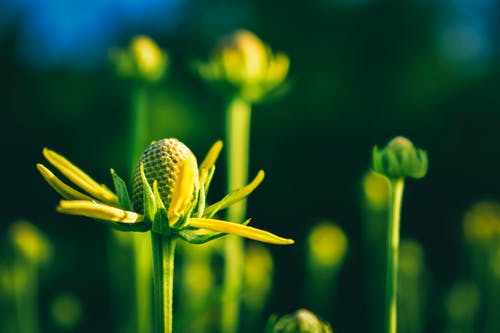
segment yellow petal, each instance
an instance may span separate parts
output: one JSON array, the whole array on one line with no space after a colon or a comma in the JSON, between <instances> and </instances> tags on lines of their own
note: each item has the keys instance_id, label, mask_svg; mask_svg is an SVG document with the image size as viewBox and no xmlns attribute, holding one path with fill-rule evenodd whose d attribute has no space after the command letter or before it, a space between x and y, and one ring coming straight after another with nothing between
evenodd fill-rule
<instances>
[{"instance_id":1,"label":"yellow petal","mask_svg":"<svg viewBox=\"0 0 500 333\"><path fill-rule=\"evenodd\" d=\"M213 219L195 218L191 218L189 221L190 226L215 231L232 234L255 240L272 244L285 245L293 244L295 240L280 237L276 235L266 231L241 224L233 223L225 221Z\"/></svg>"},{"instance_id":2,"label":"yellow petal","mask_svg":"<svg viewBox=\"0 0 500 333\"><path fill-rule=\"evenodd\" d=\"M87 174L64 157L53 151L44 147L43 154L47 160L71 181L92 196L99 200L114 206L118 206L118 199L115 194L105 187L100 185L89 176Z\"/></svg>"},{"instance_id":3,"label":"yellow petal","mask_svg":"<svg viewBox=\"0 0 500 333\"><path fill-rule=\"evenodd\" d=\"M82 200L92 200L94 199L74 189L66 184L57 177L47 168L41 164L37 164L37 168L42 176L51 187L63 197L66 199L75 200L79 199Z\"/></svg>"},{"instance_id":4,"label":"yellow petal","mask_svg":"<svg viewBox=\"0 0 500 333\"><path fill-rule=\"evenodd\" d=\"M62 200L57 208L57 212L73 215L83 216L109 221L125 223L134 223L143 221L143 216L132 211L128 211L113 207L93 201L85 200Z\"/></svg>"},{"instance_id":5,"label":"yellow petal","mask_svg":"<svg viewBox=\"0 0 500 333\"><path fill-rule=\"evenodd\" d=\"M200 166L200 171L206 170L211 168L215 163L222 149L223 145L222 141L219 140L213 145L207 154L204 160Z\"/></svg>"},{"instance_id":6,"label":"yellow petal","mask_svg":"<svg viewBox=\"0 0 500 333\"><path fill-rule=\"evenodd\" d=\"M199 178L196 159L193 155L186 157L180 167L179 173L175 182L172 192L172 199L168 208L168 217L170 225L174 225L187 210L192 202L194 192L199 185Z\"/></svg>"}]
</instances>

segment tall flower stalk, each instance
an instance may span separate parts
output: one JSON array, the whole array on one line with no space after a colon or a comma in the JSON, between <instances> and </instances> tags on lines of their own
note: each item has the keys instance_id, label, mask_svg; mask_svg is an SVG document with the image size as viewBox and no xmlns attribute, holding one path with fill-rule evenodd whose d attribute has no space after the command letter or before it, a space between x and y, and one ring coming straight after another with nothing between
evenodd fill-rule
<instances>
[{"instance_id":1,"label":"tall flower stalk","mask_svg":"<svg viewBox=\"0 0 500 333\"><path fill-rule=\"evenodd\" d=\"M215 144L199 167L194 155L186 146L176 139L163 139L151 144L143 153L135 170L133 181L132 196L130 198L126 183L111 169L115 191L97 182L64 157L49 149L44 149L44 156L56 169L81 190L68 185L42 164L37 165L38 170L50 186L66 199L59 203L57 210L62 213L89 217L118 230L140 232L151 231L153 262L155 317L155 333L172 332L174 257L175 241L181 239L193 244L201 244L228 234L233 234L263 242L286 245L295 243L292 239L283 238L266 231L247 226L249 219L242 223L234 223L213 218L218 212L245 198L260 184L264 177L263 171L259 172L252 182L242 188L232 191L219 201L211 205L207 205L207 194L215 169L215 162L222 147L221 141Z\"/></svg>"},{"instance_id":2,"label":"tall flower stalk","mask_svg":"<svg viewBox=\"0 0 500 333\"><path fill-rule=\"evenodd\" d=\"M227 185L228 190L241 187L246 183L248 176L249 148L251 113L251 105L239 97L235 97L229 101L226 111L226 140L228 148L227 167L228 172ZM224 252L226 263L224 271L223 299L222 318L221 316L222 331L227 333L236 332L239 320L239 311L240 305L239 296L242 286L243 278L244 256L244 247L243 240L238 237L229 236L225 241ZM242 221L246 213L246 201L241 201L228 209L227 214L227 219L231 221Z\"/></svg>"},{"instance_id":3,"label":"tall flower stalk","mask_svg":"<svg viewBox=\"0 0 500 333\"><path fill-rule=\"evenodd\" d=\"M375 146L373 150L372 161L372 166L374 171L384 175L389 179L390 183L389 217L388 216L386 255L387 260L386 273L385 316L385 333L395 333L397 330L397 283L399 248L401 207L404 187L404 181L406 177L410 177L418 179L424 177L427 172L428 164L427 155L425 151L415 148L412 142L403 137L396 137L388 143L384 149L380 150Z\"/></svg>"},{"instance_id":4,"label":"tall flower stalk","mask_svg":"<svg viewBox=\"0 0 500 333\"><path fill-rule=\"evenodd\" d=\"M231 190L242 186L247 182L249 163L251 116L252 104L260 102L266 98L269 94L282 84L288 72L289 60L287 56L279 53L274 55L268 46L263 43L259 38L249 31L240 30L222 39L215 49L211 61L204 63L197 63L196 67L201 77L221 90L227 98L225 117L226 137L228 148L227 167L228 171L227 182L227 190ZM221 319L222 333L235 333L238 327L240 303L239 298L242 285L244 261L244 245L241 239L233 237L228 237L224 245L225 264L223 290L223 303ZM227 216L228 220L242 222L246 212L246 202L242 201L228 210Z\"/></svg>"},{"instance_id":5,"label":"tall flower stalk","mask_svg":"<svg viewBox=\"0 0 500 333\"><path fill-rule=\"evenodd\" d=\"M131 115L130 119L131 131L129 166L132 174L143 150L151 140L150 124L152 123L149 101L149 91L151 85L161 80L165 75L168 62L168 55L162 50L149 38L145 36L137 36L132 40L128 50L113 50L111 54L117 69L118 74L132 79L131 108ZM135 325L135 330L139 332L152 332L151 317L152 262L151 253L148 249L151 245L151 239L148 234L140 233L130 234L132 249L132 269L134 283L135 307L133 312L136 316Z\"/></svg>"}]
</instances>

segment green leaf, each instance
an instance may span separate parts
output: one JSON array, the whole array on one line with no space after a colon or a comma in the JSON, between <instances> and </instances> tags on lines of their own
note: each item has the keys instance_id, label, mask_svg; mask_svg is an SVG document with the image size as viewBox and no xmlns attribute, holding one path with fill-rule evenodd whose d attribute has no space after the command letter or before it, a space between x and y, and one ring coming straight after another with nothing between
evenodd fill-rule
<instances>
[{"instance_id":1,"label":"green leaf","mask_svg":"<svg viewBox=\"0 0 500 333\"><path fill-rule=\"evenodd\" d=\"M189 227L176 231L176 234L182 239L192 244L202 244L207 242L227 235L227 233L216 232L208 231L208 230L192 228Z\"/></svg>"},{"instance_id":2,"label":"green leaf","mask_svg":"<svg viewBox=\"0 0 500 333\"><path fill-rule=\"evenodd\" d=\"M153 232L157 226L154 225L154 223L157 210L157 206L154 194L152 189L148 182L144 172L144 167L141 162L140 169L140 173L143 189L144 212L144 216L145 220L152 224L153 224Z\"/></svg>"},{"instance_id":3,"label":"green leaf","mask_svg":"<svg viewBox=\"0 0 500 333\"><path fill-rule=\"evenodd\" d=\"M156 210L153 222L152 231L166 236L170 234L170 227L168 221L168 216L167 212L160 195L158 188L158 182L155 180L153 184L153 190L154 198L156 205Z\"/></svg>"},{"instance_id":4,"label":"green leaf","mask_svg":"<svg viewBox=\"0 0 500 333\"><path fill-rule=\"evenodd\" d=\"M111 171L116 194L118 196L118 200L121 207L122 208L126 210L133 210L133 209L130 198L127 188L126 184L117 174L112 168Z\"/></svg>"}]
</instances>

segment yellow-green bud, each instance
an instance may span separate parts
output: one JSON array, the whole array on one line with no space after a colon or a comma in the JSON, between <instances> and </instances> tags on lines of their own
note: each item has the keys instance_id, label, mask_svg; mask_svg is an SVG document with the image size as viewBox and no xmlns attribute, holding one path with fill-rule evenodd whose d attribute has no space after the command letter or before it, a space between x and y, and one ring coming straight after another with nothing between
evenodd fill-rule
<instances>
[{"instance_id":1,"label":"yellow-green bud","mask_svg":"<svg viewBox=\"0 0 500 333\"><path fill-rule=\"evenodd\" d=\"M398 179L408 177L416 178L416 179L424 177L427 172L428 166L428 162L427 153L423 150L416 148L411 141L406 138L399 136L390 141L384 149L379 150L377 146L374 147L372 157L372 166L374 171L384 175L391 179Z\"/></svg>"},{"instance_id":2,"label":"yellow-green bud","mask_svg":"<svg viewBox=\"0 0 500 333\"><path fill-rule=\"evenodd\" d=\"M322 321L313 313L305 309L301 309L290 315L286 315L277 320L268 331L267 333L331 333L333 332L329 324Z\"/></svg>"},{"instance_id":3,"label":"yellow-green bud","mask_svg":"<svg viewBox=\"0 0 500 333\"><path fill-rule=\"evenodd\" d=\"M140 158L139 164L134 172L132 199L134 210L141 213L144 211L143 187L140 168L141 164L144 166L144 173L151 188L154 181L158 181L158 190L165 208L170 212L172 202L180 203L177 208L183 209L191 202L196 191L199 187L197 165L195 156L188 147L176 139L170 138L160 140L153 143L144 151Z\"/></svg>"},{"instance_id":4,"label":"yellow-green bud","mask_svg":"<svg viewBox=\"0 0 500 333\"><path fill-rule=\"evenodd\" d=\"M269 93L282 84L288 74L289 66L289 57L282 53L278 53L274 54L266 44L254 34L245 30L239 30L234 33L221 39L215 49L211 60L207 64L200 63L196 64L197 69L201 77L207 81L213 83L229 93L237 96L249 102L259 102Z\"/></svg>"},{"instance_id":5,"label":"yellow-green bud","mask_svg":"<svg viewBox=\"0 0 500 333\"><path fill-rule=\"evenodd\" d=\"M111 49L110 54L111 60L116 67L117 73L122 76L136 79L148 82L153 82L161 80L165 75L168 65L168 54L163 50L150 38L146 36L140 35L133 38L127 49Z\"/></svg>"}]
</instances>

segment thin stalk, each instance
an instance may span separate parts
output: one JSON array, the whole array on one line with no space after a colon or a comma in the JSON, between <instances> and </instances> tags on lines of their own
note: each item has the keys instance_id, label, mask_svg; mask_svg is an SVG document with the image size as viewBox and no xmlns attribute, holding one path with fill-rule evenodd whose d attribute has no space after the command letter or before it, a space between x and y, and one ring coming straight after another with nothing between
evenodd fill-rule
<instances>
[{"instance_id":1,"label":"thin stalk","mask_svg":"<svg viewBox=\"0 0 500 333\"><path fill-rule=\"evenodd\" d=\"M385 333L396 333L397 329L397 280L398 266L399 250L400 224L401 206L404 187L404 178L391 180L391 196L389 205L389 217L387 233L387 266L386 289L386 299L385 303L386 307L385 326Z\"/></svg>"},{"instance_id":2,"label":"thin stalk","mask_svg":"<svg viewBox=\"0 0 500 333\"><path fill-rule=\"evenodd\" d=\"M249 143L250 134L251 108L250 104L239 98L234 98L228 103L226 111L226 143L228 151L227 169L228 177L227 185L229 191L242 187L246 184L248 177ZM221 317L222 332L227 333L232 333L236 332L238 327L240 302L238 296L242 288L243 272L244 251L243 240L239 237L231 235L226 237L224 250L225 260L223 294L222 319ZM227 219L232 222L243 222L246 211L246 200L242 200L228 208Z\"/></svg>"},{"instance_id":3,"label":"thin stalk","mask_svg":"<svg viewBox=\"0 0 500 333\"><path fill-rule=\"evenodd\" d=\"M154 303L155 333L172 333L172 329L173 289L174 267L175 242L175 238L151 232L153 260Z\"/></svg>"},{"instance_id":4,"label":"thin stalk","mask_svg":"<svg viewBox=\"0 0 500 333\"><path fill-rule=\"evenodd\" d=\"M148 105L148 88L146 84L142 83L142 84L139 83L133 87L131 105L131 118L132 136L130 156L130 169L133 175L134 168L137 164L142 153L149 143L150 137L150 115Z\"/></svg>"},{"instance_id":5,"label":"thin stalk","mask_svg":"<svg viewBox=\"0 0 500 333\"><path fill-rule=\"evenodd\" d=\"M152 332L151 300L152 286L152 262L150 248L151 248L149 235L141 233L131 233L126 235L131 238L130 242L132 251L131 262L133 277L134 289L134 307L133 315L135 318L134 322L136 326L135 331L147 333ZM131 135L129 167L130 173L132 175L142 153L149 143L150 137L150 115L148 101L148 85L145 83L137 83L132 87L131 106Z\"/></svg>"},{"instance_id":6,"label":"thin stalk","mask_svg":"<svg viewBox=\"0 0 500 333\"><path fill-rule=\"evenodd\" d=\"M152 275L151 242L148 233L131 233L132 239L133 237L134 267L136 307L135 312L137 319L137 326L138 332L152 332L152 321L151 310L152 303L151 301Z\"/></svg>"},{"instance_id":7,"label":"thin stalk","mask_svg":"<svg viewBox=\"0 0 500 333\"><path fill-rule=\"evenodd\" d=\"M17 315L18 329L20 333L35 333L39 332L38 311L38 273L36 265L28 259L21 258L18 256L14 264L15 279L14 279L16 286L15 295L15 299L17 311Z\"/></svg>"}]
</instances>

